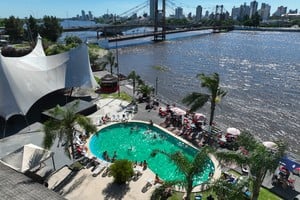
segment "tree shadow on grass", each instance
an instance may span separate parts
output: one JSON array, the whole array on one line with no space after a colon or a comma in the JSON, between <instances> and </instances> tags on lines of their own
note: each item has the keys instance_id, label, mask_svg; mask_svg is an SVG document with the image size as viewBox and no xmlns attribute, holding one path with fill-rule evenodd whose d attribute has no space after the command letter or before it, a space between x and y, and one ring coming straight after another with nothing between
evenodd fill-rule
<instances>
[{"instance_id":1,"label":"tree shadow on grass","mask_svg":"<svg viewBox=\"0 0 300 200\"><path fill-rule=\"evenodd\" d=\"M107 200L109 199L122 200L126 194L130 189L129 185L127 184L121 184L113 183L109 183L106 188L102 192L105 197L104 199Z\"/></svg>"}]
</instances>

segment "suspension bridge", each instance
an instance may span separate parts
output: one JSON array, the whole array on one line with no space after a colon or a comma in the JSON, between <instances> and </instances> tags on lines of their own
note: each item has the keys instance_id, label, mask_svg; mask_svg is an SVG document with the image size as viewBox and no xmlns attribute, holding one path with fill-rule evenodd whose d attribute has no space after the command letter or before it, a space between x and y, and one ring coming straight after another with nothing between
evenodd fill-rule
<instances>
[{"instance_id":1,"label":"suspension bridge","mask_svg":"<svg viewBox=\"0 0 300 200\"><path fill-rule=\"evenodd\" d=\"M165 40L167 34L192 31L213 29L213 32L219 32L220 30L224 30L228 31L234 28L230 26L209 26L203 27L201 23L195 22L183 25L169 24L166 23L166 16L167 10L171 11L174 15L175 8L179 8L173 0L147 0L147 1L132 8L114 17L113 22L116 23L118 18L118 25L112 25L108 24L98 25L90 27L75 27L64 29L65 32L72 31L96 31L98 40L102 37L108 38L108 41L126 40L130 39L153 36L153 41L161 41ZM132 16L137 16L137 13L143 10L149 7L150 13L147 19L142 21L135 20L129 21L121 21L121 19L132 19ZM224 11L226 11L223 5L217 5L211 10L214 14L213 18L217 20L222 20L222 16L224 15ZM127 35L121 34L125 31L132 29L140 28L141 27L146 27L153 28L153 31Z\"/></svg>"}]
</instances>

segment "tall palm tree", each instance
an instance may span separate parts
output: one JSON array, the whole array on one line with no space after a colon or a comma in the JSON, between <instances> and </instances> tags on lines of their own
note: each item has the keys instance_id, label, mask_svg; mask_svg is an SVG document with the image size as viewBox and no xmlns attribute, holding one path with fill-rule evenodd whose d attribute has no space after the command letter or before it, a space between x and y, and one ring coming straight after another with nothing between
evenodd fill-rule
<instances>
[{"instance_id":1,"label":"tall palm tree","mask_svg":"<svg viewBox=\"0 0 300 200\"><path fill-rule=\"evenodd\" d=\"M43 142L43 146L47 149L51 148L56 138L58 138L58 144L64 143L63 144L66 155L70 158L74 158L74 145L73 145L75 129L75 125L77 124L85 130L88 137L89 133L93 133L97 131L96 126L92 124L90 119L82 115L76 113L76 109L79 105L79 101L78 101L71 106L66 108L67 109L62 109L59 105L55 107L55 109L49 112L57 119L50 119L44 123L44 130L45 134ZM71 154L69 148L71 145Z\"/></svg>"},{"instance_id":2,"label":"tall palm tree","mask_svg":"<svg viewBox=\"0 0 300 200\"><path fill-rule=\"evenodd\" d=\"M238 139L237 138L237 143L245 149L246 149L247 153L239 151L224 151L216 152L216 156L222 161L229 162L233 161L240 165L247 165L249 168L249 173L252 180L252 185L251 200L258 200L261 185L267 173L273 173L277 167L281 158L285 155L286 145L283 141L276 141L277 146L277 150L271 150L266 147L260 142L257 141L250 133L246 132L242 132Z\"/></svg>"},{"instance_id":3,"label":"tall palm tree","mask_svg":"<svg viewBox=\"0 0 300 200\"><path fill-rule=\"evenodd\" d=\"M190 200L192 191L194 187L193 183L194 177L205 171L207 161L209 160L208 154L214 152L212 151L214 150L207 146L201 149L196 155L193 160L191 160L185 156L179 151L172 153L168 153L164 151L158 150L154 150L151 155L151 156L155 156L157 153L161 153L165 155L177 166L177 170L183 174L184 176L184 180L180 180L172 181L173 186L174 185L180 185L184 187L186 192L186 196L185 198L186 200Z\"/></svg>"},{"instance_id":4,"label":"tall palm tree","mask_svg":"<svg viewBox=\"0 0 300 200\"><path fill-rule=\"evenodd\" d=\"M139 84L138 91L139 94L142 94L143 97L146 98L150 97L151 93L152 93L154 88L148 85L144 84L140 85Z\"/></svg>"},{"instance_id":5,"label":"tall palm tree","mask_svg":"<svg viewBox=\"0 0 300 200\"><path fill-rule=\"evenodd\" d=\"M109 51L108 52L103 58L105 59L103 61L99 63L100 67L102 67L104 70L108 64L110 67L110 72L112 75L113 71L112 73L113 69L113 67L117 67L118 65L117 61L116 63L115 54L114 56L113 52Z\"/></svg>"},{"instance_id":6,"label":"tall palm tree","mask_svg":"<svg viewBox=\"0 0 300 200\"><path fill-rule=\"evenodd\" d=\"M191 106L190 110L193 112L197 110L202 107L203 107L204 104L210 100L211 106L209 125L212 126L214 117L214 113L216 105L221 99L221 98L225 96L227 92L220 88L219 83L219 77L218 73L215 73L210 76L206 76L206 75L202 73L197 75L197 78L199 78L201 82L201 87L205 87L209 90L210 94L206 94L197 92L194 92L190 94L183 98L182 102L188 105L188 106L192 105Z\"/></svg>"},{"instance_id":7,"label":"tall palm tree","mask_svg":"<svg viewBox=\"0 0 300 200\"><path fill-rule=\"evenodd\" d=\"M135 96L136 82L139 86L139 84L141 80L140 76L136 74L136 73L134 70L131 72L130 73L127 77L127 78L132 80L133 86L133 96Z\"/></svg>"}]
</instances>

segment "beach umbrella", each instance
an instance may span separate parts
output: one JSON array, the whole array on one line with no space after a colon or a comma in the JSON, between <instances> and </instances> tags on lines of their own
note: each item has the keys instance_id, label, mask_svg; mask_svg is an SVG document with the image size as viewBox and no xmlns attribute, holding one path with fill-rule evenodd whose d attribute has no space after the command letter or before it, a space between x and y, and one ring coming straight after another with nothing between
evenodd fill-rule
<instances>
[{"instance_id":1,"label":"beach umbrella","mask_svg":"<svg viewBox=\"0 0 300 200\"><path fill-rule=\"evenodd\" d=\"M205 121L206 117L204 114L200 113L195 113L194 118L195 121Z\"/></svg>"},{"instance_id":2,"label":"beach umbrella","mask_svg":"<svg viewBox=\"0 0 300 200\"><path fill-rule=\"evenodd\" d=\"M263 143L263 144L266 148L271 149L275 149L279 146L277 144L271 141L266 141L264 142Z\"/></svg>"},{"instance_id":3,"label":"beach umbrella","mask_svg":"<svg viewBox=\"0 0 300 200\"><path fill-rule=\"evenodd\" d=\"M240 134L240 130L236 128L232 127L228 128L227 127L226 133L227 133L234 136L239 136Z\"/></svg>"},{"instance_id":4,"label":"beach umbrella","mask_svg":"<svg viewBox=\"0 0 300 200\"><path fill-rule=\"evenodd\" d=\"M298 168L293 169L293 173L297 175L300 175L300 167L296 167Z\"/></svg>"},{"instance_id":5,"label":"beach umbrella","mask_svg":"<svg viewBox=\"0 0 300 200\"><path fill-rule=\"evenodd\" d=\"M171 108L171 110L177 115L186 115L186 111L183 110L183 109L176 107Z\"/></svg>"}]
</instances>

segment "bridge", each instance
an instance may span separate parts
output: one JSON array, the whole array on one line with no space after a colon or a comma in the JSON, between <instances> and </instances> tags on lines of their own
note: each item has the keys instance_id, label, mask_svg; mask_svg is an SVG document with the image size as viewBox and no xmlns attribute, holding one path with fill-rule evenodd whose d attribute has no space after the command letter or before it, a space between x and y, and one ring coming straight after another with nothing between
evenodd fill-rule
<instances>
[{"instance_id":1,"label":"bridge","mask_svg":"<svg viewBox=\"0 0 300 200\"><path fill-rule=\"evenodd\" d=\"M63 30L64 32L73 31L97 31L97 39L100 39L102 37L108 38L112 41L130 39L142 37L146 37L153 36L155 41L165 40L166 34L182 32L201 30L213 29L213 32L219 32L222 30L228 31L233 29L233 27L222 27L218 26L208 27L202 27L198 22L184 25L174 25L166 24L166 3L170 3L174 6L176 5L170 0L154 0L150 1L150 8L151 6L150 15L152 10L151 20L147 21L143 21L143 23L137 24L131 24L109 25L107 24L88 27L77 27L67 28ZM149 27L153 28L153 32L149 32L141 34L136 34L128 36L123 36L122 32L132 29L142 27ZM224 9L223 5L217 5L215 11L214 17L213 18L219 21L224 18ZM134 8L134 11L137 12L137 9L146 7L149 3L147 0L146 2ZM116 38L112 38L113 35ZM99 34L101 31L101 35Z\"/></svg>"}]
</instances>

